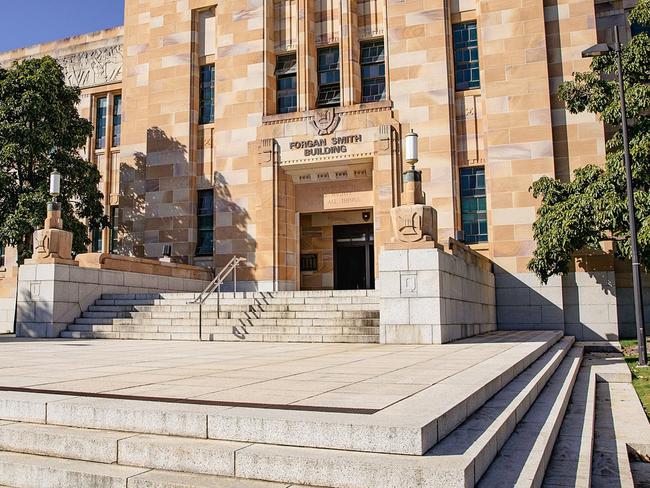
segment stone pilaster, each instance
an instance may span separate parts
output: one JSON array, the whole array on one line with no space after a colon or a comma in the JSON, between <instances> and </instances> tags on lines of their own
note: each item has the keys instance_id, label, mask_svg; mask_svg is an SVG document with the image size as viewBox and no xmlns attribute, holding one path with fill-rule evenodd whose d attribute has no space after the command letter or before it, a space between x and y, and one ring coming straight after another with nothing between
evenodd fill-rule
<instances>
[{"instance_id":1,"label":"stone pilaster","mask_svg":"<svg viewBox=\"0 0 650 488\"><path fill-rule=\"evenodd\" d=\"M360 57L360 48L358 34L358 11L357 0L342 0L341 5L340 47L341 57L341 102L342 106L346 106L353 105L360 102L361 98L361 81L359 61Z\"/></svg>"}]
</instances>

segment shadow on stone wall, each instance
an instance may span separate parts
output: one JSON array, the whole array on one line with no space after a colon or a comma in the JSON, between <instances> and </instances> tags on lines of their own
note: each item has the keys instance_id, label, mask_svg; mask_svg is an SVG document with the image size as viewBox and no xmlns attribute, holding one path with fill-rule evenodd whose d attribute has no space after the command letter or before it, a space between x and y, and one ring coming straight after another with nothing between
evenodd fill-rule
<instances>
[{"instance_id":1,"label":"shadow on stone wall","mask_svg":"<svg viewBox=\"0 0 650 488\"><path fill-rule=\"evenodd\" d=\"M513 274L495 265L498 329L503 330L563 330L565 334L575 336L577 340L617 340L618 336L617 320L610 320L610 313L616 313L615 295L603 289L593 276L586 273L570 273L563 277L553 276L546 285L542 285L533 273L519 273Z\"/></svg>"},{"instance_id":2,"label":"shadow on stone wall","mask_svg":"<svg viewBox=\"0 0 650 488\"><path fill-rule=\"evenodd\" d=\"M219 269L226 265L233 255L244 257L248 260L238 273L238 280L254 280L252 269L255 265L255 254L257 247L257 241L249 232L249 223L251 219L249 212L241 205L233 199L228 183L222 173L214 172L214 193L215 225L214 248L216 257L215 262L217 268ZM228 289L227 285L224 289Z\"/></svg>"},{"instance_id":3,"label":"shadow on stone wall","mask_svg":"<svg viewBox=\"0 0 650 488\"><path fill-rule=\"evenodd\" d=\"M134 153L132 163L122 163L120 170L121 184L120 205L122 213L119 226L121 238L120 248L128 255L157 258L161 256L165 244L172 244L172 255L183 256L183 261L187 261L187 256L193 255L196 236L189 231L194 225L196 204L194 196L190 194L190 179L193 174L186 146L168 135L160 128L154 127L147 130L147 138L146 153L138 152Z\"/></svg>"}]
</instances>

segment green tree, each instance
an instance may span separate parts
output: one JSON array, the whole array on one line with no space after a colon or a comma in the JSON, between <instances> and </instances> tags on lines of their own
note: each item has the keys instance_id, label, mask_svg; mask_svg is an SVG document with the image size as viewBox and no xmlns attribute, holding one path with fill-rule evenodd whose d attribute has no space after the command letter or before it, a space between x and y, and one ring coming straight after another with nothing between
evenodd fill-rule
<instances>
[{"instance_id":1,"label":"green tree","mask_svg":"<svg viewBox=\"0 0 650 488\"><path fill-rule=\"evenodd\" d=\"M89 241L87 234L88 225L98 228L107 224L101 203L102 194L98 189L100 174L97 168L81 156L81 151L92 132L92 125L78 114L76 105L80 102L80 89L66 86L62 69L54 59L48 56L38 59L30 59L19 62L7 69L0 68L0 245L16 246L20 262L32 255L31 238L33 231L43 225L49 194L49 175L55 168L61 173L62 191L60 198L65 229L73 232L73 253L84 252Z\"/></svg>"},{"instance_id":2,"label":"green tree","mask_svg":"<svg viewBox=\"0 0 650 488\"><path fill-rule=\"evenodd\" d=\"M545 284L552 275L566 273L575 256L585 251L599 250L603 241L614 240L616 256L623 259L630 257L630 243L621 124L621 117L615 52L592 59L591 71L575 74L574 80L561 84L559 95L571 113L590 112L598 115L611 134L606 143L606 162L604 166L588 165L574 171L571 182L547 177L540 178L532 186L533 196L542 200L537 219L533 226L534 235L537 245L528 267ZM634 36L623 48L622 54L636 210L640 259L646 268L650 266L650 39L646 32ZM630 14L630 21L643 26L650 26L650 0L641 0Z\"/></svg>"}]
</instances>

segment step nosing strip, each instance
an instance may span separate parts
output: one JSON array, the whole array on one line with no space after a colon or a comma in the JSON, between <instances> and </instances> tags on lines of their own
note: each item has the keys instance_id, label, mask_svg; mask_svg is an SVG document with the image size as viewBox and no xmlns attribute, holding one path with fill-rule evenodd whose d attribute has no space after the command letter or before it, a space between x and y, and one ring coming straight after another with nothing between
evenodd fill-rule
<instances>
[{"instance_id":1,"label":"step nosing strip","mask_svg":"<svg viewBox=\"0 0 650 488\"><path fill-rule=\"evenodd\" d=\"M43 389L20 387L12 387L0 386L0 392L12 392L38 394L46 394L77 397L108 399L142 401L147 401L161 403L186 404L191 405L216 406L221 406L239 408L264 409L269 410L281 410L304 411L349 414L371 415L380 411L382 409L355 408L335 407L301 405L289 404L274 404L239 402L220 401L167 397L145 396L104 393L100 393L73 391L50 389Z\"/></svg>"}]
</instances>

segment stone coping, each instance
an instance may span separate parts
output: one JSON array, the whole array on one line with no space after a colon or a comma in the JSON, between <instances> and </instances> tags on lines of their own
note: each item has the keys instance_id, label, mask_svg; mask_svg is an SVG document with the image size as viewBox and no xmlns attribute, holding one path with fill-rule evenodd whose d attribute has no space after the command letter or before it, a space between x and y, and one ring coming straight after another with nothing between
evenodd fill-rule
<instances>
[{"instance_id":1,"label":"stone coping","mask_svg":"<svg viewBox=\"0 0 650 488\"><path fill-rule=\"evenodd\" d=\"M87 253L78 255L75 259L79 266L84 268L103 269L153 275L202 280L207 281L212 281L212 275L209 270L201 267L178 263L161 262L157 260L136 257L102 253Z\"/></svg>"},{"instance_id":2,"label":"stone coping","mask_svg":"<svg viewBox=\"0 0 650 488\"><path fill-rule=\"evenodd\" d=\"M493 273L493 264L491 260L485 256L469 247L469 246L453 238L449 238L447 245L447 250L453 255L463 259L469 264L472 264L485 271Z\"/></svg>"},{"instance_id":3,"label":"stone coping","mask_svg":"<svg viewBox=\"0 0 650 488\"><path fill-rule=\"evenodd\" d=\"M30 352L12 354L13 361L20 360L22 373L18 376L7 368L0 378L0 386L34 386L43 390L80 389L128 394L137 392L144 397L165 391L188 397L213 401L251 398L253 392L267 395L269 402L290 404L308 406L350 406L378 408L375 414L361 414L298 410L249 408L226 405L175 404L146 401L72 397L68 395L6 391L0 394L0 418L6 418L6 402L12 399L35 399L36 418L61 425L178 435L245 442L397 454L421 455L452 431L511 380L534 362L563 336L557 331L494 332L441 346L364 346L276 344L269 348L256 345L225 344L229 352L225 353L213 344L193 346L194 356L171 354L170 346L179 349L190 346L171 343L166 347L162 344L102 341L108 352L117 356L108 364L94 348L68 348L66 359L73 362L66 367L57 359L60 377L44 374L49 368L42 358L53 356L41 350L38 363L29 362L29 355L36 353L37 344L30 343ZM246 385L209 394L199 392L206 378L202 369L215 367L221 370L211 375ZM122 425L124 418L116 409L132 420L136 415L125 412L158 412L167 419L163 424L150 426L144 432L140 424ZM326 386L324 392L314 391L319 381L335 381L337 375L347 379L349 394L343 395ZM84 362L83 354L91 354L98 368L77 368L73 364ZM168 432L169 420L174 416L186 418L187 426L175 424L173 432ZM427 384L409 386L409 382L424 380L409 378L419 372L429 378ZM44 346L60 349L81 343L58 341ZM358 376L380 367L379 375L365 382ZM154 359L133 361L133 353L148 359L151 348L156 350ZM220 357L218 365L207 362L210 353ZM56 402L41 404L39 398L56 398ZM420 386L407 392L399 387ZM188 411L199 417L187 420ZM400 392L390 398L391 389ZM317 381L314 375L327 377ZM285 360L293 353L294 361ZM244 396L232 395L239 390ZM318 350L330 353L318 355ZM306 381L296 380L302 375Z\"/></svg>"}]
</instances>

